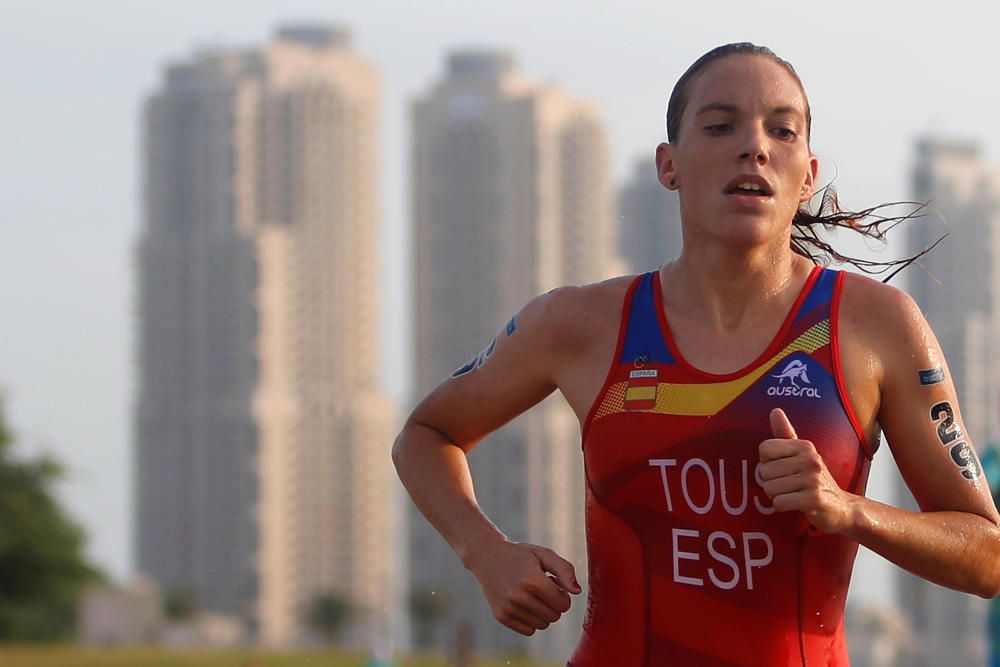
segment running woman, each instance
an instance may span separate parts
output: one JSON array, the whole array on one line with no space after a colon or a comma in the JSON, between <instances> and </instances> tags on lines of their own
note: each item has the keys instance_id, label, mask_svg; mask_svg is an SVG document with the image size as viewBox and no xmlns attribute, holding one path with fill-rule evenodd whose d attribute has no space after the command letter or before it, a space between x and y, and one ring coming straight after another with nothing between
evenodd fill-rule
<instances>
[{"instance_id":1,"label":"running woman","mask_svg":"<svg viewBox=\"0 0 1000 667\"><path fill-rule=\"evenodd\" d=\"M668 140L655 151L659 181L679 194L684 247L678 259L649 274L555 290L528 303L478 358L439 386L414 409L392 449L398 472L414 501L478 580L497 621L526 636L555 623L581 591L572 564L546 547L510 541L478 508L465 454L485 436L558 389L579 417L586 474L589 589L582 637L568 664L574 667L848 665L843 610L857 546L862 544L906 570L944 586L990 598L1000 591L1000 519L968 437L940 346L914 302L905 293L871 279L818 267L812 250L831 250L814 238L813 226L829 222L869 233L873 230L826 198L826 214L812 215L805 206L815 193L818 159L810 152L810 106L794 68L766 48L734 43L713 50L694 63L677 83L667 107ZM921 510L913 512L866 499L864 486L881 429Z\"/></svg>"}]
</instances>

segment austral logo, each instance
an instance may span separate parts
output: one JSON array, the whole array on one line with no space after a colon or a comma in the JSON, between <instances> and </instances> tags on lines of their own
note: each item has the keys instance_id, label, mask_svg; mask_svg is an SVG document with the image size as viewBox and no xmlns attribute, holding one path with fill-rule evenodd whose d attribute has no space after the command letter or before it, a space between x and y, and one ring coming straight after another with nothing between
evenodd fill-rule
<instances>
[{"instance_id":1,"label":"austral logo","mask_svg":"<svg viewBox=\"0 0 1000 667\"><path fill-rule=\"evenodd\" d=\"M771 376L778 381L767 388L767 396L783 396L817 398L821 398L819 390L812 386L808 374L808 365L800 359L794 359L787 364L782 371Z\"/></svg>"}]
</instances>

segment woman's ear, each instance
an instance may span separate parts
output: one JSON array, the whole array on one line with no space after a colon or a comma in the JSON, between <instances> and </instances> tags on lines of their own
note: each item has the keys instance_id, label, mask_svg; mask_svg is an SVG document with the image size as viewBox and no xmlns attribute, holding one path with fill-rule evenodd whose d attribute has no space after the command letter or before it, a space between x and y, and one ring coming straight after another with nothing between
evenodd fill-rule
<instances>
[{"instance_id":1,"label":"woman's ear","mask_svg":"<svg viewBox=\"0 0 1000 667\"><path fill-rule=\"evenodd\" d=\"M678 190L680 186L673 157L673 152L674 148L671 144L665 143L660 143L657 147L655 157L658 179L664 187L670 190Z\"/></svg>"},{"instance_id":2,"label":"woman's ear","mask_svg":"<svg viewBox=\"0 0 1000 667\"><path fill-rule=\"evenodd\" d=\"M810 199L815 192L815 184L819 169L818 158L814 155L810 155L808 170L804 181L800 198L800 202L804 202Z\"/></svg>"}]
</instances>

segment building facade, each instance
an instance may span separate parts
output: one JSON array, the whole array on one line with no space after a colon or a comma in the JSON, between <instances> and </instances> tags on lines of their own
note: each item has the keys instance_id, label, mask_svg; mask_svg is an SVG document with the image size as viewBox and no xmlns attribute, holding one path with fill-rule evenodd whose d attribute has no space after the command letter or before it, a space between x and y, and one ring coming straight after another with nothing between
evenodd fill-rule
<instances>
[{"instance_id":1,"label":"building facade","mask_svg":"<svg viewBox=\"0 0 1000 667\"><path fill-rule=\"evenodd\" d=\"M346 635L358 643L388 632L392 565L391 467L388 452L392 426L390 405L379 389L376 155L380 84L374 67L350 48L347 32L322 25L282 29L273 42L259 49L200 53L187 62L171 65L144 109L144 219L138 245L138 394L135 431L136 563L163 587L190 590L202 608L238 616L265 643L286 644L308 638L305 614L318 595L335 595L351 603L357 621Z\"/></svg>"},{"instance_id":2,"label":"building facade","mask_svg":"<svg viewBox=\"0 0 1000 667\"><path fill-rule=\"evenodd\" d=\"M965 429L978 448L997 441L997 407L1000 394L1000 352L996 344L1000 339L1000 174L984 162L976 144L928 139L918 142L916 165L912 174L914 200L927 201L944 221L944 225L925 220L910 223L910 251L914 253L926 248L947 231L948 238L919 261L920 268L907 271L909 291L925 314L943 349L956 388ZM986 664L985 620L986 602L978 598L951 591L901 572L898 586L900 607L910 615L910 624L921 643L913 664L922 667L947 664L961 667ZM915 508L915 503L904 485L900 483L900 502Z\"/></svg>"},{"instance_id":3,"label":"building facade","mask_svg":"<svg viewBox=\"0 0 1000 667\"><path fill-rule=\"evenodd\" d=\"M486 346L524 302L558 285L586 283L606 277L619 267L614 260L613 201L606 136L597 109L551 86L533 82L516 73L512 57L502 53L469 51L450 55L445 76L413 105L413 187L415 279L414 284L416 392L422 396ZM480 506L511 539L546 545L574 563L581 584L586 577L583 511L584 483L578 421L562 398L554 395L491 436L472 451L469 458ZM493 617L475 579L462 566L450 548L419 514L411 513L410 576L415 594L444 595L449 614L438 634L438 643L450 642L462 623L471 630L476 652L524 652L565 658L579 635L585 599L576 597L571 611L549 629L528 640L500 625Z\"/></svg>"},{"instance_id":4,"label":"building facade","mask_svg":"<svg viewBox=\"0 0 1000 667\"><path fill-rule=\"evenodd\" d=\"M641 273L656 269L665 263L679 257L683 241L680 218L679 197L677 191L669 191L658 181L652 149L648 157L636 161L631 178L621 188L618 201L620 227L619 248L621 256L627 264L630 272Z\"/></svg>"},{"instance_id":5,"label":"building facade","mask_svg":"<svg viewBox=\"0 0 1000 667\"><path fill-rule=\"evenodd\" d=\"M877 605L857 607L848 603L845 613L845 622L851 667L906 667L919 651L920 642L916 640L904 614L896 608Z\"/></svg>"}]
</instances>

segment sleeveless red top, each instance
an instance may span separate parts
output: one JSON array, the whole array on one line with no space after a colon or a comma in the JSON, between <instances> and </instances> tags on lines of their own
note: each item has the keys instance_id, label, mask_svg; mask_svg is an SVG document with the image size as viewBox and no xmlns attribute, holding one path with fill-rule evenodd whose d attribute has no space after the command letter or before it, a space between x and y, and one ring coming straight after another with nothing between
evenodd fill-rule
<instances>
[{"instance_id":1,"label":"sleeveless red top","mask_svg":"<svg viewBox=\"0 0 1000 667\"><path fill-rule=\"evenodd\" d=\"M815 267L773 342L758 359L740 371L719 376L698 370L682 359L669 332L657 271L637 277L627 292L614 362L583 426L583 444L587 486L586 524L589 561L589 599L582 635L569 667L848 666L843 624L845 600L858 544L850 539L813 532L800 512L776 513L757 478L758 444L771 436L768 414L773 407L784 408L799 437L813 442L839 486L853 493L864 493L871 456L844 389L837 347L837 313L843 273Z\"/></svg>"}]
</instances>

